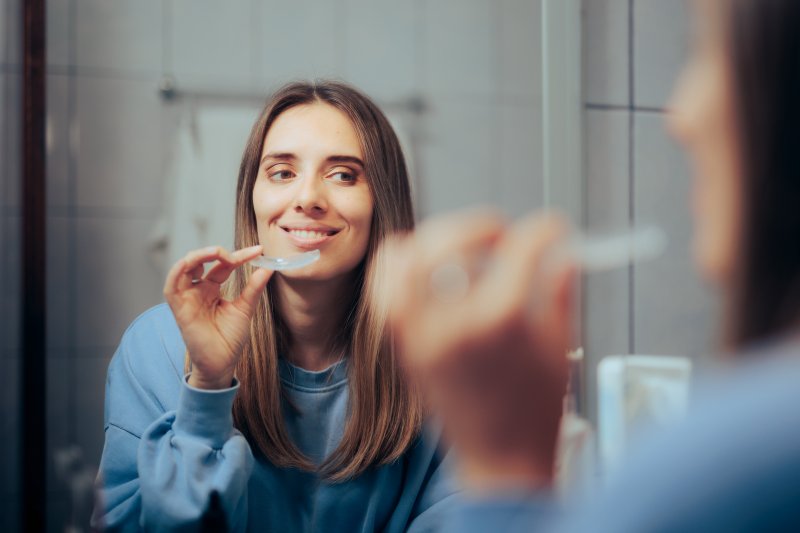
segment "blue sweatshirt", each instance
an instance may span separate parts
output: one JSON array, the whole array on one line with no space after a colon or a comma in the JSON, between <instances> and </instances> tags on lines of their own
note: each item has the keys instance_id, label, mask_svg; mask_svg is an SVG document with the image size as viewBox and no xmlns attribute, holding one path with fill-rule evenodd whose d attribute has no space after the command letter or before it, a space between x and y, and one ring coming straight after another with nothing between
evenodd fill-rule
<instances>
[{"instance_id":1,"label":"blue sweatshirt","mask_svg":"<svg viewBox=\"0 0 800 533\"><path fill-rule=\"evenodd\" d=\"M559 508L547 493L511 493L469 498L451 508L447 528L454 533L542 532L563 533L586 533L800 531L800 366L800 343L794 342L759 350L742 358L738 368L706 386L684 422L673 429L655 431L642 440L604 491L564 508Z\"/></svg>"},{"instance_id":2,"label":"blue sweatshirt","mask_svg":"<svg viewBox=\"0 0 800 533\"><path fill-rule=\"evenodd\" d=\"M247 440L232 425L232 405L239 384L216 392L189 387L183 372L185 346L170 309L164 303L144 313L128 328L109 366L105 402L105 443L100 466L101 502L92 521L111 530L195 530L213 490L218 492L231 530L274 531L420 532L441 530L441 521L457 490L437 449L437 437L424 432L400 459L391 464L372 468L348 482L329 483L313 473L276 467L264 458L255 459ZM340 442L348 408L347 362L340 362L321 372L310 372L281 361L280 373L285 393L296 409L283 409L288 431L298 448L317 463L323 460Z\"/></svg>"}]
</instances>

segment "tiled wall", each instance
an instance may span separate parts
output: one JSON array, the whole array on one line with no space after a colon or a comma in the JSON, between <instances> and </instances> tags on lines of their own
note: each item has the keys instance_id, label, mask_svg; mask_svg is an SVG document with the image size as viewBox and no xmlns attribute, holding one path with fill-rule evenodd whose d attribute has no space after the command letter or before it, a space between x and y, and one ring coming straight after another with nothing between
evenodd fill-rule
<instances>
[{"instance_id":1,"label":"tiled wall","mask_svg":"<svg viewBox=\"0 0 800 533\"><path fill-rule=\"evenodd\" d=\"M690 174L686 158L665 129L665 109L675 79L688 52L689 14L685 0L584 0L584 66L586 218L589 227L598 230L655 223L666 231L670 244L662 258L624 270L592 275L586 280L585 340L589 362L588 396L594 397L594 367L603 355L628 353L690 355L701 365L714 346L714 298L694 273L690 252L691 218L689 206Z\"/></svg>"},{"instance_id":2,"label":"tiled wall","mask_svg":"<svg viewBox=\"0 0 800 533\"><path fill-rule=\"evenodd\" d=\"M181 109L161 101L156 88L163 73L172 73L183 86L264 91L293 77L335 76L355 83L381 102L416 95L423 96L430 109L421 121L417 158L419 214L477 203L501 203L513 215L541 205L539 0L229 0L49 0L48 5L48 422L49 452L76 443L90 463L98 461L102 444L103 385L108 361L126 325L141 311L161 301L162 275L147 250L154 219L163 209L164 176ZM20 100L19 0L0 0L0 130L2 154L0 230L3 246L0 279L17 280L19 275L18 128ZM0 530L14 531L17 441L18 303L18 285L12 281L0 295L2 433L7 437L0 443ZM50 527L57 530L68 504L63 485L54 480L50 466Z\"/></svg>"}]
</instances>

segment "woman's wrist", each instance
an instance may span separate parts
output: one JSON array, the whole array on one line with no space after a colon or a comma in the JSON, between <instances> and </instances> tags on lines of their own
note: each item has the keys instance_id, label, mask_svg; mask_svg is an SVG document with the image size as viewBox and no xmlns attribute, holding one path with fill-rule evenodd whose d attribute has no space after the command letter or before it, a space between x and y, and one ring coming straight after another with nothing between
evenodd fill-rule
<instances>
[{"instance_id":1,"label":"woman's wrist","mask_svg":"<svg viewBox=\"0 0 800 533\"><path fill-rule=\"evenodd\" d=\"M193 369L187 381L188 385L194 388L206 390L218 390L230 388L233 384L233 373L226 373L220 376L207 377L202 375L202 373Z\"/></svg>"}]
</instances>

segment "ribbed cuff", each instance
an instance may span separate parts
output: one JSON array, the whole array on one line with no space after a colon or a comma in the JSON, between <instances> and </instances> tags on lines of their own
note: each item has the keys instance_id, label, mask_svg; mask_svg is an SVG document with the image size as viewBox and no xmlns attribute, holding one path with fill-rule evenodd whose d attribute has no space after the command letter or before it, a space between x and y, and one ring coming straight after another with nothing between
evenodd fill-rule
<instances>
[{"instance_id":1,"label":"ribbed cuff","mask_svg":"<svg viewBox=\"0 0 800 533\"><path fill-rule=\"evenodd\" d=\"M177 434L184 433L207 440L212 447L220 449L230 436L233 430L232 404L239 387L239 383L235 378L232 386L226 389L208 390L195 388L188 385L189 373L184 378L178 403L173 429Z\"/></svg>"}]
</instances>

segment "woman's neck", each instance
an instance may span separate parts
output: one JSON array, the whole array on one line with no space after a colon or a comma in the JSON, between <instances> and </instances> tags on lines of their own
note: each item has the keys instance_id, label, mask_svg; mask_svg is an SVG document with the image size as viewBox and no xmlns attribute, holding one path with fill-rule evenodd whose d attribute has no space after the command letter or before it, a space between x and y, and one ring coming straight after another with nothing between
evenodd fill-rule
<instances>
[{"instance_id":1,"label":"woman's neck","mask_svg":"<svg viewBox=\"0 0 800 533\"><path fill-rule=\"evenodd\" d=\"M275 288L277 311L290 333L288 353L284 355L289 362L306 370L315 371L323 370L340 359L343 354L333 351L333 340L337 334L351 299L353 283L349 276L327 281L292 280L278 275L275 280Z\"/></svg>"}]
</instances>

